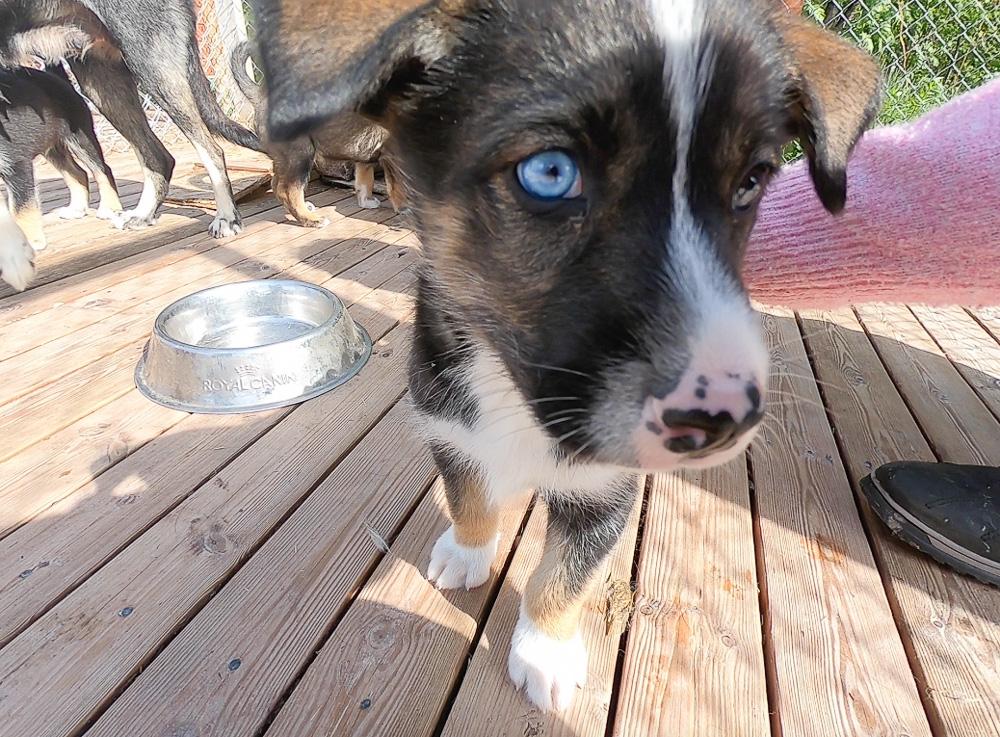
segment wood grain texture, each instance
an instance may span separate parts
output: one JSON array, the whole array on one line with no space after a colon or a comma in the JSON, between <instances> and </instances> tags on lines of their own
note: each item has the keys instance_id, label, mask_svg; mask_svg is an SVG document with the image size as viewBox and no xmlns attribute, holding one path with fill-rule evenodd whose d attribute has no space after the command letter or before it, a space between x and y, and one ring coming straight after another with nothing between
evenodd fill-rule
<instances>
[{"instance_id":1,"label":"wood grain texture","mask_svg":"<svg viewBox=\"0 0 1000 737\"><path fill-rule=\"evenodd\" d=\"M897 620L906 643L935 734L950 737L976 737L1000 733L1000 653L989 644L1000 642L1000 591L944 567L894 538L863 501L862 508L879 564L885 575ZM848 471L858 494L857 480L884 463L899 460L937 461L852 310L803 314L803 329L823 390Z\"/></svg>"},{"instance_id":2,"label":"wood grain texture","mask_svg":"<svg viewBox=\"0 0 1000 737\"><path fill-rule=\"evenodd\" d=\"M272 246L235 262L226 271L209 274L192 282L183 282L173 290L146 300L84 328L44 343L13 358L0 362L0 382L7 397L13 399L51 382L90 362L124 347L145 340L159 311L178 299L200 289L243 280L276 277L306 279L322 284L332 275L356 265L385 246L398 242L407 232L395 226L395 220L374 224L369 221L351 218L330 226L329 232L306 230L303 235L291 240L276 227ZM134 292L141 298L143 289L140 279Z\"/></svg>"},{"instance_id":3,"label":"wood grain texture","mask_svg":"<svg viewBox=\"0 0 1000 737\"><path fill-rule=\"evenodd\" d=\"M499 584L497 577L504 566L525 511L525 503L506 509L501 524L501 539L489 582L473 590L438 591L424 577L433 544L449 525L443 487L439 480L428 494L291 695L266 733L267 737L342 737L378 734L417 737L433 734L442 710L470 650L478 623Z\"/></svg>"},{"instance_id":4,"label":"wood grain texture","mask_svg":"<svg viewBox=\"0 0 1000 737\"><path fill-rule=\"evenodd\" d=\"M814 380L795 320L785 311L764 316L765 331L772 358L771 388L768 398L773 420L765 423L751 453L762 544L758 554L762 556L768 594L768 657L772 657L776 686L776 720L785 737L899 735L927 737L931 734L908 662Z\"/></svg>"},{"instance_id":5,"label":"wood grain texture","mask_svg":"<svg viewBox=\"0 0 1000 737\"><path fill-rule=\"evenodd\" d=\"M0 720L12 734L43 734L55 737L74 734L107 704L109 698L203 605L341 457L348 452L398 399L404 390L403 371L408 353L409 329L399 326L377 343L371 359L359 375L338 390L299 406L270 431L0 651L0 679L4 684L4 699L0 701Z\"/></svg>"},{"instance_id":6,"label":"wood grain texture","mask_svg":"<svg viewBox=\"0 0 1000 737\"><path fill-rule=\"evenodd\" d=\"M720 468L654 477L647 510L638 571L636 608L628 638L614 732L617 737L645 737L650 734L677 737L765 737L770 734L753 534L745 458Z\"/></svg>"},{"instance_id":7,"label":"wood grain texture","mask_svg":"<svg viewBox=\"0 0 1000 737\"><path fill-rule=\"evenodd\" d=\"M622 626L608 629L606 616L610 583L627 586L630 582L641 504L637 502L621 538L609 557L596 571L594 587L583 609L581 632L588 651L588 675L585 687L577 691L572 706L565 713L541 713L510 682L507 665L511 637L519 615L521 599L529 577L541 560L545 537L546 514L544 504L537 504L533 510L476 648L441 737L463 737L467 735L517 737L534 734L556 737L603 737L606 731Z\"/></svg>"},{"instance_id":8,"label":"wood grain texture","mask_svg":"<svg viewBox=\"0 0 1000 737\"><path fill-rule=\"evenodd\" d=\"M233 737L256 734L277 705L279 699L321 644L325 636L382 555L370 529L381 539L391 540L432 481L433 462L423 443L406 427L409 409L400 402L360 442L281 527L165 649L86 734L90 737L153 737L183 731Z\"/></svg>"},{"instance_id":9,"label":"wood grain texture","mask_svg":"<svg viewBox=\"0 0 1000 737\"><path fill-rule=\"evenodd\" d=\"M64 497L0 542L0 644L6 642L104 563L292 410L288 408L275 412L245 416L188 415L165 432L71 494L66 491L85 477L60 477L45 485L42 494L34 487L23 514L36 514L42 504L52 504L60 493ZM406 270L407 260L382 252L343 273L354 284L353 296L341 295L353 314L376 341L389 331L412 302L414 276ZM388 307L382 288L397 297L399 304Z\"/></svg>"},{"instance_id":10,"label":"wood grain texture","mask_svg":"<svg viewBox=\"0 0 1000 737\"><path fill-rule=\"evenodd\" d=\"M304 238L272 246L272 251L241 260L222 273L208 275L164 294L160 295L76 332L51 341L0 364L0 384L8 401L0 409L0 431L6 422L16 423L19 429L16 448L13 444L5 451L12 453L35 442L31 422L41 423L41 431L51 433L74 419L122 394L133 386L130 370L126 380L110 370L124 353L140 354L157 314L174 301L197 290L252 278L299 278L324 283L330 276L355 265L403 237L406 232L387 225L352 219L340 223L328 237L319 237L314 230ZM324 268L312 268L312 259L321 257ZM69 407L63 399L70 395L76 399Z\"/></svg>"},{"instance_id":11,"label":"wood grain texture","mask_svg":"<svg viewBox=\"0 0 1000 737\"><path fill-rule=\"evenodd\" d=\"M10 411L20 427L10 445L22 451L0 464L0 499L5 503L0 513L0 537L31 516L69 494L153 438L184 419L187 415L150 404L134 389L133 372L144 338L119 352L67 375L68 391L59 380L39 391L42 401L22 412L22 404L36 395L30 394L0 411L0 429ZM260 272L267 277L312 278L336 292L347 305L357 304L352 312L362 325L384 323L385 295L380 289L382 283L412 265L415 255L413 249L366 237L336 241L332 253L325 256L320 269L307 261L298 263L294 256L275 255L276 267L292 263L286 272ZM402 298L404 315L411 295L409 276L398 282L404 290L391 296ZM60 429L66 418L66 410L81 418ZM383 238L401 240L406 232L398 231ZM332 278L329 274L353 263L345 272ZM44 433L51 433L44 441L36 442ZM111 402L102 408L106 395Z\"/></svg>"},{"instance_id":12,"label":"wood grain texture","mask_svg":"<svg viewBox=\"0 0 1000 737\"><path fill-rule=\"evenodd\" d=\"M41 342L40 332L50 342L117 315L129 309L152 301L159 296L206 278L219 278L222 272L239 263L252 259L266 259L275 248L306 237L318 241L324 234L320 231L302 229L298 232L291 232L291 226L280 226L272 218L249 223L244 232L225 243L198 253L151 274L145 273L122 280L103 289L89 292L74 299L69 299L16 321L0 323L0 362L38 346ZM331 197L325 193L317 202L332 202ZM372 211L388 217L389 211ZM351 213L340 219L350 218Z\"/></svg>"},{"instance_id":13,"label":"wood grain texture","mask_svg":"<svg viewBox=\"0 0 1000 737\"><path fill-rule=\"evenodd\" d=\"M140 394L136 389L128 394L100 408L0 464L0 538L33 516L114 465L170 427L184 419L188 414L154 404Z\"/></svg>"},{"instance_id":14,"label":"wood grain texture","mask_svg":"<svg viewBox=\"0 0 1000 737\"><path fill-rule=\"evenodd\" d=\"M6 324L24 319L38 312L78 298L82 295L93 294L120 282L145 273L153 272L184 260L194 254L217 247L218 242L207 234L200 232L190 236L170 241L153 249L141 252L98 267L84 268L55 282L42 285L34 285L24 292L4 296L0 293L0 315ZM101 238L89 230L78 234L78 239L89 244L92 249L100 247ZM278 204L264 206L258 200L247 205L243 212L249 218L258 207L261 212L273 210ZM317 185L311 185L314 193L321 190ZM135 237L141 238L142 231L138 231Z\"/></svg>"},{"instance_id":15,"label":"wood grain texture","mask_svg":"<svg viewBox=\"0 0 1000 737\"><path fill-rule=\"evenodd\" d=\"M913 414L940 456L957 462L994 465L1000 464L1000 428L996 419L948 359L908 308L901 306L865 305L857 308L857 312L883 362Z\"/></svg>"},{"instance_id":16,"label":"wood grain texture","mask_svg":"<svg viewBox=\"0 0 1000 737\"><path fill-rule=\"evenodd\" d=\"M995 417L1000 418L1000 346L984 328L963 309L958 307L946 307L931 308L924 306L914 306L910 309L983 403L988 407Z\"/></svg>"}]
</instances>

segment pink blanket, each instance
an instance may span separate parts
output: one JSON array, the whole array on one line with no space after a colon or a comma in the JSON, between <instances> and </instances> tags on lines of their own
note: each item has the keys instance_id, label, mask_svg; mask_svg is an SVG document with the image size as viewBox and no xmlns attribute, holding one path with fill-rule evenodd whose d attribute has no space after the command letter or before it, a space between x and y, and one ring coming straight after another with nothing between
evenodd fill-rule
<instances>
[{"instance_id":1,"label":"pink blanket","mask_svg":"<svg viewBox=\"0 0 1000 737\"><path fill-rule=\"evenodd\" d=\"M850 163L847 207L838 217L825 212L814 192L807 170L801 162L787 168L776 180L764 201L748 252L745 273L753 297L762 303L797 308L826 308L873 301L971 305L1000 304L1000 79L954 100L911 123L869 131L858 144Z\"/></svg>"}]
</instances>

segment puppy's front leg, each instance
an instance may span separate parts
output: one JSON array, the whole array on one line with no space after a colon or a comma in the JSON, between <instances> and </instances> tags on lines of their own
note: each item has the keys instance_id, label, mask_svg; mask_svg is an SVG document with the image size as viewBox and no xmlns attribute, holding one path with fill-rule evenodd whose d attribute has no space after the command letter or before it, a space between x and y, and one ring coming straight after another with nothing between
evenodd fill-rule
<instances>
[{"instance_id":1,"label":"puppy's front leg","mask_svg":"<svg viewBox=\"0 0 1000 737\"><path fill-rule=\"evenodd\" d=\"M473 463L456 451L439 444L432 444L431 449L444 483L449 509L453 524L438 540L433 548L427 578L442 590L464 586L467 590L483 584L488 579L491 565L497 553L499 515L498 508L490 499L484 479Z\"/></svg>"},{"instance_id":2,"label":"puppy's front leg","mask_svg":"<svg viewBox=\"0 0 1000 737\"><path fill-rule=\"evenodd\" d=\"M523 687L529 699L543 711L564 710L572 701L576 688L584 685L587 675L587 653L579 631L581 612L597 569L611 551L624 529L637 493L637 482L635 476L623 475L614 482L599 499L593 496L583 499L564 494L547 494L548 524L544 553L541 562L529 580L512 640L508 673L517 688Z\"/></svg>"}]
</instances>

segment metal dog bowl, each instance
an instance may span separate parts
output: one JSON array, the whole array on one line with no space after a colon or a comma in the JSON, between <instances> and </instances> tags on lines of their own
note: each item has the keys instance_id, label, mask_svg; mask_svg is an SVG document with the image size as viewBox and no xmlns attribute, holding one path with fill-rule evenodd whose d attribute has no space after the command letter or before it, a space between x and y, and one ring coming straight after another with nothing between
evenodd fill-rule
<instances>
[{"instance_id":1,"label":"metal dog bowl","mask_svg":"<svg viewBox=\"0 0 1000 737\"><path fill-rule=\"evenodd\" d=\"M197 413L240 413L269 409L305 401L338 386L358 372L370 356L372 344L366 332L354 322L340 300L326 289L299 281L257 280L213 287L182 298L162 311L155 320L154 329L134 374L138 389L148 398L170 408Z\"/></svg>"}]
</instances>

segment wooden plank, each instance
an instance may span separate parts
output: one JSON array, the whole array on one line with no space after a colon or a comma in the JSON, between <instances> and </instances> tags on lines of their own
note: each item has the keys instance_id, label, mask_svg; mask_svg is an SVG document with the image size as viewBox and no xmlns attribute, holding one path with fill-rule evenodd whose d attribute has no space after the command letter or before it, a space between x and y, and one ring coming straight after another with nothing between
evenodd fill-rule
<instances>
[{"instance_id":1,"label":"wooden plank","mask_svg":"<svg viewBox=\"0 0 1000 737\"><path fill-rule=\"evenodd\" d=\"M5 321L14 321L61 302L98 291L123 280L144 273L152 272L188 257L197 252L216 247L220 244L205 233L199 231L185 237L169 240L161 246L129 256L101 266L82 269L77 273L52 283L42 285L36 284L23 293L0 293L0 313ZM262 213L274 210L280 206L264 197L248 204L244 209L248 219ZM85 239L79 236L77 240L82 240L93 248L100 248L100 238Z\"/></svg>"},{"instance_id":2,"label":"wooden plank","mask_svg":"<svg viewBox=\"0 0 1000 737\"><path fill-rule=\"evenodd\" d=\"M155 406L133 389L130 374L120 379L125 386L121 400L110 403L98 412L85 417L0 465L0 499L4 503L0 516L0 537L50 505L77 489L139 447L185 418L186 414ZM344 286L342 298L349 305L364 298L360 304L353 305L352 314L362 325L383 325L388 317L394 323L399 312L406 309L410 302L409 287L412 277L408 276L399 284L406 284L406 291L386 297L379 289L366 286L371 278L378 284L406 266L390 252L367 275L362 267L326 282L331 286ZM129 418L126 423L120 423L119 417ZM392 304L402 300L403 306Z\"/></svg>"},{"instance_id":3,"label":"wooden plank","mask_svg":"<svg viewBox=\"0 0 1000 737\"><path fill-rule=\"evenodd\" d=\"M388 244L405 236L406 232L388 225L372 224L368 220L351 218L332 225L329 235L321 236L313 229L289 241L278 242L263 252L237 262L224 271L211 273L192 282L180 280L181 286L80 330L43 344L8 361L0 362L0 382L8 401L54 382L77 368L148 338L157 314L173 301L200 289L250 279L271 278L283 273L290 278L298 278L300 261L320 257L330 266L327 272L313 271L315 278L323 282L330 274L359 263ZM81 405L72 408L78 415L86 409ZM325 251L333 252L323 257Z\"/></svg>"},{"instance_id":4,"label":"wooden plank","mask_svg":"<svg viewBox=\"0 0 1000 737\"><path fill-rule=\"evenodd\" d=\"M30 451L19 454L0 463L0 538L28 519L121 460L188 415L153 404L136 390L80 419L33 446Z\"/></svg>"},{"instance_id":5,"label":"wooden plank","mask_svg":"<svg viewBox=\"0 0 1000 737\"><path fill-rule=\"evenodd\" d=\"M261 214L258 219L248 223L244 232L225 243L194 254L190 257L152 274L145 273L119 281L103 289L82 294L75 298L67 298L49 308L0 324L0 362L37 346L99 322L178 287L219 272L251 257L263 258L268 251L290 240L297 240L296 235L276 225L276 210L269 210ZM332 197L324 196L318 202L333 202ZM311 232L304 229L299 238Z\"/></svg>"},{"instance_id":6,"label":"wooden plank","mask_svg":"<svg viewBox=\"0 0 1000 737\"><path fill-rule=\"evenodd\" d=\"M142 253L190 236L208 237L205 232L214 215L189 208L164 207L156 225L148 229L136 231L117 231L113 229L97 239L90 238L80 241L78 235L70 236L63 242L55 238L51 247L41 253L37 261L38 271L33 282L34 288ZM248 202L240 208L248 212L269 209L275 205L268 197ZM0 297L14 294L13 289L4 284L0 291ZM94 248L93 244L96 239L100 244L100 248ZM106 223L100 222L104 227L111 228Z\"/></svg>"},{"instance_id":7,"label":"wooden plank","mask_svg":"<svg viewBox=\"0 0 1000 737\"><path fill-rule=\"evenodd\" d=\"M768 396L774 422L764 424L751 452L762 545L758 550L764 570L769 630L765 635L766 654L773 659L776 721L784 737L813 735L867 737L873 734L905 734L911 737L927 737L931 734L886 595L859 517L853 494L835 444L795 321L787 311L763 316L765 330L772 357L772 386Z\"/></svg>"},{"instance_id":8,"label":"wooden plank","mask_svg":"<svg viewBox=\"0 0 1000 737\"><path fill-rule=\"evenodd\" d=\"M912 306L912 311L926 330L994 416L1000 419L1000 346L986 330L961 307L940 307Z\"/></svg>"},{"instance_id":9,"label":"wooden plank","mask_svg":"<svg viewBox=\"0 0 1000 737\"><path fill-rule=\"evenodd\" d=\"M79 367L64 363L64 374L56 381L16 398L4 396L0 408L0 437L8 438L0 449L0 468L9 468L2 462L15 457L30 446L54 435L122 395L135 385L133 378L135 367L142 353L143 342L135 342L108 356ZM44 381L45 366L25 366L23 376L34 376L36 381ZM0 499L12 476L6 476L0 470ZM38 457L22 459L24 463L32 464L38 461Z\"/></svg>"},{"instance_id":10,"label":"wooden plank","mask_svg":"<svg viewBox=\"0 0 1000 737\"><path fill-rule=\"evenodd\" d=\"M580 630L588 649L588 673L585 687L577 691L571 707L565 712L542 713L527 700L523 693L516 691L508 676L509 645L520 610L521 598L529 577L541 560L545 534L545 508L540 504L535 506L481 637L478 642L443 732L443 737L463 737L467 735L517 737L527 734L542 734L554 737L605 737L620 640L627 619L608 628L609 587L630 587L641 503L637 503L621 538L610 556L598 570L595 587L584 607Z\"/></svg>"},{"instance_id":11,"label":"wooden plank","mask_svg":"<svg viewBox=\"0 0 1000 737\"><path fill-rule=\"evenodd\" d=\"M864 502L864 517L900 627L935 734L951 737L977 737L1000 733L1000 663L983 644L1000 642L1000 592L944 567L894 538ZM824 392L845 461L856 492L861 493L856 481L884 463L897 460L937 461L852 310L803 314L803 328Z\"/></svg>"},{"instance_id":12,"label":"wooden plank","mask_svg":"<svg viewBox=\"0 0 1000 737\"><path fill-rule=\"evenodd\" d=\"M895 384L906 400L912 413L928 436L935 431L932 442L933 447L942 458L961 458L961 462L991 465L1000 464L1000 424L934 342L907 307L892 305L865 305L857 307L857 313Z\"/></svg>"},{"instance_id":13,"label":"wooden plank","mask_svg":"<svg viewBox=\"0 0 1000 737\"><path fill-rule=\"evenodd\" d=\"M404 369L408 354L409 328L399 327L382 339L361 374L338 390L302 405L0 651L0 681L4 681L4 700L0 701L0 719L10 734L74 735L101 712L119 689L147 665L152 656L182 627L328 472L398 400L404 389Z\"/></svg>"},{"instance_id":14,"label":"wooden plank","mask_svg":"<svg viewBox=\"0 0 1000 737\"><path fill-rule=\"evenodd\" d=\"M214 737L253 735L259 731L298 672L306 665L382 555L371 531L383 540L392 540L433 479L433 462L423 443L406 427L409 409L400 402L377 424L281 527L148 667L87 733L89 737L155 737L181 729L189 733L211 732Z\"/></svg>"},{"instance_id":15,"label":"wooden plank","mask_svg":"<svg viewBox=\"0 0 1000 737\"><path fill-rule=\"evenodd\" d=\"M668 734L675 737L768 737L770 732L757 582L753 524L748 489L745 457L720 468L655 477L649 499L638 571L636 609L629 632L614 729L615 737L641 737Z\"/></svg>"},{"instance_id":16,"label":"wooden plank","mask_svg":"<svg viewBox=\"0 0 1000 737\"><path fill-rule=\"evenodd\" d=\"M142 339L108 357L88 365L0 409L0 429L10 429L13 434L5 449L21 451L0 463L0 498L5 502L0 524L0 535L116 463L121 457L180 421L182 414L148 408L139 396L129 397L128 392L134 392L133 370L143 344ZM368 292L368 278L387 278L412 263L413 252L405 249L394 250L379 258L381 246L368 266L357 264L345 274L322 283L335 289L349 305ZM112 405L131 419L131 431L117 436L114 409L100 410L101 421L95 426L91 413ZM356 259L346 254L356 243L341 252L342 260L332 259L331 264L344 265ZM285 273L292 277L308 266L297 264ZM121 453L107 450L109 434L114 440L112 447ZM380 295L373 293L370 300L372 305L378 304ZM366 306L360 306L362 317L367 319ZM49 462L50 457L60 459L55 463ZM282 273L270 273L265 276L278 276Z\"/></svg>"},{"instance_id":17,"label":"wooden plank","mask_svg":"<svg viewBox=\"0 0 1000 737\"><path fill-rule=\"evenodd\" d=\"M983 327L996 341L1000 342L1000 306L994 306L992 307L982 307L970 310L969 314L975 318Z\"/></svg>"},{"instance_id":18,"label":"wooden plank","mask_svg":"<svg viewBox=\"0 0 1000 737\"><path fill-rule=\"evenodd\" d=\"M294 737L366 735L404 735L414 737L433 734L441 712L472 646L478 624L495 592L526 508L524 503L506 510L502 520L499 552L487 584L472 590L437 591L424 576L433 544L449 524L442 485L439 481L422 503L296 687L267 732L267 737Z\"/></svg>"},{"instance_id":19,"label":"wooden plank","mask_svg":"<svg viewBox=\"0 0 1000 737\"><path fill-rule=\"evenodd\" d=\"M231 460L261 434L291 411L290 407L276 412L241 416L193 415L184 419L104 473L70 493L78 484L59 476L27 497L22 515L39 514L0 542L0 645L12 638ZM403 270L379 286L397 296L394 303L373 288L350 307L351 313L378 341L410 307L416 282L413 273ZM359 283L376 284L381 275L373 272L366 276L352 274ZM8 511L15 506L5 501ZM41 511L45 503L53 505Z\"/></svg>"}]
</instances>

